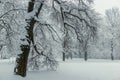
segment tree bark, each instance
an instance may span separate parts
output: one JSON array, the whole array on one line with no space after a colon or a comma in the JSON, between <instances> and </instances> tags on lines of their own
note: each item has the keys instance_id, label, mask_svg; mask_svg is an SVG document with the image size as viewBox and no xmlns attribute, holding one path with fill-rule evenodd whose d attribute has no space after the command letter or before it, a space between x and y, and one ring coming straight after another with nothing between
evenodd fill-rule
<instances>
[{"instance_id":1,"label":"tree bark","mask_svg":"<svg viewBox=\"0 0 120 80\"><path fill-rule=\"evenodd\" d=\"M36 22L35 18L33 16L32 18L26 19L27 26L25 26L25 28L27 32L26 36L25 34L25 39L21 39L21 41L27 40L28 44L22 44L21 43L20 48L22 52L22 53L19 54L17 60L16 58L16 63L17 63L15 68L14 71L16 75L21 75L19 76L25 77L26 75L27 66L27 62L30 50L30 45L33 44L34 46L34 36L33 32L34 26ZM32 12L34 8L35 0L30 0L29 4L28 5L28 13ZM37 18L42 8L43 4L42 2L39 6L39 8L38 8L36 13L35 14L35 15Z\"/></svg>"},{"instance_id":2,"label":"tree bark","mask_svg":"<svg viewBox=\"0 0 120 80\"><path fill-rule=\"evenodd\" d=\"M65 61L65 53L63 51L63 61Z\"/></svg>"},{"instance_id":3,"label":"tree bark","mask_svg":"<svg viewBox=\"0 0 120 80\"><path fill-rule=\"evenodd\" d=\"M86 62L87 60L87 51L85 51L84 58Z\"/></svg>"},{"instance_id":4,"label":"tree bark","mask_svg":"<svg viewBox=\"0 0 120 80\"><path fill-rule=\"evenodd\" d=\"M113 49L113 39L111 42L111 60L114 60Z\"/></svg>"},{"instance_id":5,"label":"tree bark","mask_svg":"<svg viewBox=\"0 0 120 80\"><path fill-rule=\"evenodd\" d=\"M84 60L87 61L88 59L88 55L87 51L88 47L88 38L87 40L84 47L84 52L85 50L84 55Z\"/></svg>"}]
</instances>

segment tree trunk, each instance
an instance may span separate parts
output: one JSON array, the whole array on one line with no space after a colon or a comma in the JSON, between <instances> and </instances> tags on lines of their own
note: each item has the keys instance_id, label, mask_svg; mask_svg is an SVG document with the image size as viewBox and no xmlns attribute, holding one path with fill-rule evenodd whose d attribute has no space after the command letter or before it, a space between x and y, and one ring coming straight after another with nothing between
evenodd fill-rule
<instances>
[{"instance_id":1,"label":"tree trunk","mask_svg":"<svg viewBox=\"0 0 120 80\"><path fill-rule=\"evenodd\" d=\"M14 71L16 75L21 75L19 76L25 77L26 75L27 66L27 62L30 50L30 48L31 42L34 46L34 39L33 32L34 26L36 22L36 21L33 16L31 19L31 17L28 19L26 19L27 26L26 24L25 28L27 32L26 35L23 35L26 37L20 40L24 42L25 40L29 43L27 44L21 44L20 46L22 53L19 54L17 60L16 58L16 63L17 63L15 68ZM35 0L31 0L28 5L28 13L32 12L34 8ZM38 8L36 13L35 14L35 15L37 18L43 5L43 4L42 2L39 6L39 8Z\"/></svg>"},{"instance_id":2,"label":"tree trunk","mask_svg":"<svg viewBox=\"0 0 120 80\"><path fill-rule=\"evenodd\" d=\"M113 54L111 52L111 60L114 60Z\"/></svg>"},{"instance_id":3,"label":"tree trunk","mask_svg":"<svg viewBox=\"0 0 120 80\"><path fill-rule=\"evenodd\" d=\"M21 75L19 76L25 77L26 75L26 73L27 61L30 49L30 46L26 45L23 45L21 46L22 54L19 54L17 59L16 60L17 65L16 66L14 70L14 71L16 75Z\"/></svg>"},{"instance_id":4,"label":"tree trunk","mask_svg":"<svg viewBox=\"0 0 120 80\"><path fill-rule=\"evenodd\" d=\"M87 61L87 51L85 51L84 56L84 60Z\"/></svg>"},{"instance_id":5,"label":"tree trunk","mask_svg":"<svg viewBox=\"0 0 120 80\"><path fill-rule=\"evenodd\" d=\"M84 60L87 61L88 59L88 55L87 51L88 47L88 38L87 40L84 47Z\"/></svg>"},{"instance_id":6,"label":"tree trunk","mask_svg":"<svg viewBox=\"0 0 120 80\"><path fill-rule=\"evenodd\" d=\"M111 60L114 60L113 49L113 41L111 41Z\"/></svg>"},{"instance_id":7,"label":"tree trunk","mask_svg":"<svg viewBox=\"0 0 120 80\"><path fill-rule=\"evenodd\" d=\"M63 51L63 61L65 61L65 53Z\"/></svg>"}]
</instances>

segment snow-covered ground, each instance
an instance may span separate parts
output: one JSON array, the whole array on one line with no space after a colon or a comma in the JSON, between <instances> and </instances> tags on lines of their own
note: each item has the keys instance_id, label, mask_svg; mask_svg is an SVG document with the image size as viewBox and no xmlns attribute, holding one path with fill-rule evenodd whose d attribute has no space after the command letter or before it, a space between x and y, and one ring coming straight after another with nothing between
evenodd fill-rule
<instances>
[{"instance_id":1,"label":"snow-covered ground","mask_svg":"<svg viewBox=\"0 0 120 80\"><path fill-rule=\"evenodd\" d=\"M75 60L71 61L71 60L64 62L60 61L59 67L58 67L57 71L30 71L27 73L27 77L23 78L19 76L14 75L13 73L14 63L13 63L11 59L11 61L5 60L0 60L0 80L120 80L120 61L103 60L90 60L86 62L82 60Z\"/></svg>"}]
</instances>

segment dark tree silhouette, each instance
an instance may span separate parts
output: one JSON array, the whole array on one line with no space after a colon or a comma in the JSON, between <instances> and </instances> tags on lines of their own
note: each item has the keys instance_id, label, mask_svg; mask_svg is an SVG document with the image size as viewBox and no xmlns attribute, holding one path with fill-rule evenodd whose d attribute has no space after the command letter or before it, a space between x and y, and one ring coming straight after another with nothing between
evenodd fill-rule
<instances>
[{"instance_id":1,"label":"dark tree silhouette","mask_svg":"<svg viewBox=\"0 0 120 80\"><path fill-rule=\"evenodd\" d=\"M40 2L39 6L40 7L36 8L36 12L32 15L34 16L32 16L27 19L26 20L27 25L25 27L27 33L25 35L24 34L25 38L21 39L21 43L22 41L24 43L25 41L29 44L21 44L20 46L22 53L18 54L18 56L16 60L16 64L17 63L15 68L14 71L16 75L21 75L19 76L25 77L26 75L27 66L27 62L30 50L30 45L33 44L34 44L34 39L33 32L34 26L36 22L35 17L39 17L38 16L42 8L43 4L43 2ZM27 10L28 14L28 15L32 12L34 11L35 1L36 0L30 0L28 6L28 12Z\"/></svg>"}]
</instances>

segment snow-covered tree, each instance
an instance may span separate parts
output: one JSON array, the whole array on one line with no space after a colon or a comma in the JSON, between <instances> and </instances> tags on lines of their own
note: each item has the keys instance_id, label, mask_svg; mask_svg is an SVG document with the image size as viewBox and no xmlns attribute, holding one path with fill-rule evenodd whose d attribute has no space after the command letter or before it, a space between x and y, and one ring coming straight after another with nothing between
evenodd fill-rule
<instances>
[{"instance_id":1,"label":"snow-covered tree","mask_svg":"<svg viewBox=\"0 0 120 80\"><path fill-rule=\"evenodd\" d=\"M14 55L14 51L13 53L15 47L13 46L15 42L13 41L15 37L15 36L19 33L15 31L16 27L15 29L16 25L16 22L15 21L19 18L16 18L16 15L19 15L17 14L20 10L21 11L24 9L17 8L15 4L14 5L14 1L10 0L3 0L5 1L1 1L0 10L1 11L0 14L0 32L4 32L4 33L0 35L3 36L0 40L1 40L0 47L1 45L1 50L5 48L2 47L5 47L6 48L8 52L4 54L8 54L6 55L7 57L5 58L8 58L13 55Z\"/></svg>"},{"instance_id":2,"label":"snow-covered tree","mask_svg":"<svg viewBox=\"0 0 120 80\"><path fill-rule=\"evenodd\" d=\"M31 0L28 2L28 4L29 2L27 11L26 16L26 20L25 18L26 23L22 26L19 27L21 27L20 42L20 47L21 51L18 55L17 59L16 60L16 66L14 70L15 74L25 77L26 75L27 65L29 53L30 53L31 47L32 45L32 47L38 55L40 55L44 56L46 61L45 64L46 62L48 67L50 64L50 67L57 65L54 63L57 63L53 61L55 60L53 59L48 55L44 54L44 51L39 51L37 47L39 47L35 44L34 37L34 33L35 25L38 21L39 22L38 18L41 11L44 5L45 0L41 0L39 1L35 0ZM51 52L50 53L52 56Z\"/></svg>"},{"instance_id":3,"label":"snow-covered tree","mask_svg":"<svg viewBox=\"0 0 120 80\"><path fill-rule=\"evenodd\" d=\"M97 20L95 11L90 8L91 7L91 3L94 1L84 0L86 1L81 0L73 1L75 0L71 1L67 1L57 0L53 0L59 5L59 9L58 12L60 12L62 21L63 21L62 24L63 30L65 34L63 35L67 35L68 30L73 29L75 34L76 34L77 39L82 47L83 48L85 60L87 60L87 49L88 41L90 38L95 36L97 28L96 29L97 25ZM65 46L63 46L63 50L64 50L63 52L65 56ZM65 39L66 36L63 37L65 38L64 41L66 41L66 37ZM56 9L55 7L54 9Z\"/></svg>"},{"instance_id":4,"label":"snow-covered tree","mask_svg":"<svg viewBox=\"0 0 120 80\"><path fill-rule=\"evenodd\" d=\"M111 46L111 59L114 60L114 56L116 55L114 53L115 51L114 50L115 50L116 43L115 44L116 40L119 40L118 38L119 38L119 34L120 34L119 32L120 28L119 27L120 26L120 22L119 21L120 21L120 12L118 8L112 8L112 9L108 9L108 10L107 9L105 14L106 14L106 22L107 22L108 29L110 30L110 33L111 33L111 41L110 41L111 44L110 45ZM118 42L119 42L119 41ZM117 43L118 44L118 43Z\"/></svg>"},{"instance_id":5,"label":"snow-covered tree","mask_svg":"<svg viewBox=\"0 0 120 80\"><path fill-rule=\"evenodd\" d=\"M93 38L96 34L97 28L97 15L93 9L91 8L91 4L94 2L91 0L25 0L25 2L21 4L17 3L18 0L10 0L13 2L8 1L4 3L6 4L0 5L6 9L1 9L0 20L0 32L5 32L3 36L7 39L8 45L9 45L7 49L11 48L12 45L13 47L12 49L11 49L14 54L17 54L16 63L16 65L14 69L15 74L24 77L26 76L26 70L28 69L32 69L34 70L43 68L52 69L56 68L57 62L54 57L55 54L59 55L59 54L63 53L63 60L65 60L65 57L71 56L72 59L72 54L77 52L73 49L76 49L76 43L78 46L78 43L80 48L77 48L84 53L84 59L87 60L88 49L89 43ZM59 46L54 45L59 43ZM1 44L0 49L2 49L2 45ZM57 49L58 50L60 51L56 53ZM27 6L26 2L27 3L29 4ZM12 44L11 46L10 44L11 42Z\"/></svg>"}]
</instances>

